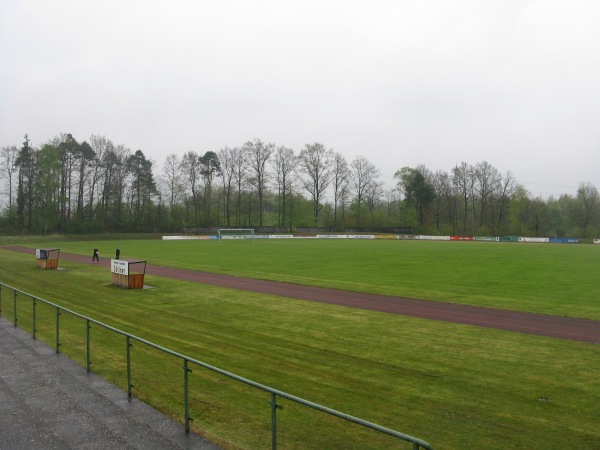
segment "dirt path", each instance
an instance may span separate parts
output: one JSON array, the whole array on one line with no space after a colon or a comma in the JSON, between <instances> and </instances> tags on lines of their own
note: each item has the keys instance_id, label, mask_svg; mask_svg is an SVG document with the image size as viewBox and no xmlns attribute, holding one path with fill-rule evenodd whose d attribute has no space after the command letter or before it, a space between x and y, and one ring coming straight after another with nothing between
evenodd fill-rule
<instances>
[{"instance_id":1,"label":"dirt path","mask_svg":"<svg viewBox=\"0 0 600 450\"><path fill-rule=\"evenodd\" d=\"M376 311L491 328L600 344L600 321L587 319L521 312L397 297L362 293L246 278L160 266L148 265L146 270L147 274L255 292ZM60 258L79 263L92 263L90 257L60 252ZM17 246L4 246L0 249L30 253L34 254L34 249ZM99 265L109 268L110 260L102 259Z\"/></svg>"}]
</instances>

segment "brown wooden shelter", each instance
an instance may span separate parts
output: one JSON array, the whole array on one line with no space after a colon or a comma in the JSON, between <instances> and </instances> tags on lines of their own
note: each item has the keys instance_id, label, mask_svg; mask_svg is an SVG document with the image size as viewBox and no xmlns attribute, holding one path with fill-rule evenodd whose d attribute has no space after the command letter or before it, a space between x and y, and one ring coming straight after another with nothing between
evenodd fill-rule
<instances>
[{"instance_id":1,"label":"brown wooden shelter","mask_svg":"<svg viewBox=\"0 0 600 450\"><path fill-rule=\"evenodd\" d=\"M49 248L45 249L36 249L37 267L45 269L58 269L58 264L60 252L60 249L56 248Z\"/></svg>"},{"instance_id":2,"label":"brown wooden shelter","mask_svg":"<svg viewBox=\"0 0 600 450\"><path fill-rule=\"evenodd\" d=\"M142 289L144 285L144 280L147 261L145 260L135 260L111 259L112 284L114 285L130 289Z\"/></svg>"}]
</instances>

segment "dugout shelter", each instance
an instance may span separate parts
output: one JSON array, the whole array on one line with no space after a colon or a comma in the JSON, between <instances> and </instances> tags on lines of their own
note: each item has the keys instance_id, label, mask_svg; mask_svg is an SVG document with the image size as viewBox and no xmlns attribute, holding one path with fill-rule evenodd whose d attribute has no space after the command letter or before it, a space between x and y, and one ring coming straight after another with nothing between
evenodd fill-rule
<instances>
[{"instance_id":1,"label":"dugout shelter","mask_svg":"<svg viewBox=\"0 0 600 450\"><path fill-rule=\"evenodd\" d=\"M136 260L112 259L111 262L112 284L121 287L131 289L142 289L144 285L144 280L147 261L145 260Z\"/></svg>"},{"instance_id":2,"label":"dugout shelter","mask_svg":"<svg viewBox=\"0 0 600 450\"><path fill-rule=\"evenodd\" d=\"M37 267L44 269L58 269L58 264L60 252L60 248L51 248L41 249L37 248L36 251Z\"/></svg>"}]
</instances>

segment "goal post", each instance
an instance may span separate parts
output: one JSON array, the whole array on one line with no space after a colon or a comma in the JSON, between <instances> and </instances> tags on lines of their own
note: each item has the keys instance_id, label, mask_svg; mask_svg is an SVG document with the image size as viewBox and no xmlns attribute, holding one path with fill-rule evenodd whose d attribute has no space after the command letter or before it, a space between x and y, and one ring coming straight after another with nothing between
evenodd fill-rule
<instances>
[{"instance_id":1,"label":"goal post","mask_svg":"<svg viewBox=\"0 0 600 450\"><path fill-rule=\"evenodd\" d=\"M238 228L234 229L228 228L223 229L218 229L218 238L220 243L224 239L252 239L253 242L255 235L254 233L254 229L250 228Z\"/></svg>"}]
</instances>

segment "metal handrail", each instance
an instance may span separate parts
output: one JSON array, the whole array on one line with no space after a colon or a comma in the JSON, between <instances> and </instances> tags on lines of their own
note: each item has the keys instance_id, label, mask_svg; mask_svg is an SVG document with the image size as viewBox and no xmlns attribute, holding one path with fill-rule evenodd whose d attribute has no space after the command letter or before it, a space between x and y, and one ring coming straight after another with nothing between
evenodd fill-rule
<instances>
[{"instance_id":1,"label":"metal handrail","mask_svg":"<svg viewBox=\"0 0 600 450\"><path fill-rule=\"evenodd\" d=\"M90 342L91 338L90 333L91 323L126 337L127 383L128 399L132 398L131 367L130 355L131 339L182 360L184 375L184 412L185 432L189 434L191 418L189 414L189 395L188 384L189 364L191 363L271 394L270 406L271 410L272 448L276 450L276 411L282 407L277 404L277 397L283 398L384 434L409 442L413 444L413 450L418 450L422 448L426 450L434 450L431 445L420 439L379 425L298 397L251 380L195 359L119 329L18 289L0 282L0 318L2 314L2 287L8 288L13 291L13 323L16 328L18 320L17 309L17 293L32 298L32 337L36 340L36 308L37 302L41 302L52 307L56 308L56 332L55 351L59 354L60 342L60 315L64 312L86 321L86 371L91 373Z\"/></svg>"}]
</instances>

